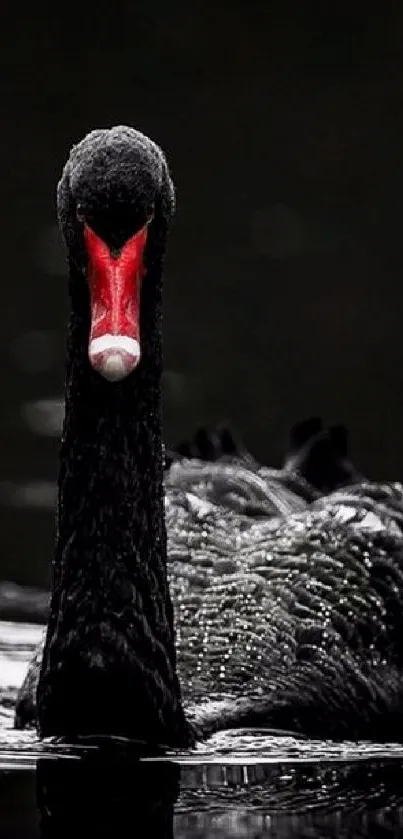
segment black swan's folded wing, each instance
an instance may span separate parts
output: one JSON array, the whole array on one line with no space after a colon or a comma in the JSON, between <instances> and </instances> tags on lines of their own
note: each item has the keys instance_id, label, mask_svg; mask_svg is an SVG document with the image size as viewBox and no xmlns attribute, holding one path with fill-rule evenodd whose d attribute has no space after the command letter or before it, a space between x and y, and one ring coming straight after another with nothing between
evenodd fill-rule
<instances>
[{"instance_id":1,"label":"black swan's folded wing","mask_svg":"<svg viewBox=\"0 0 403 839\"><path fill-rule=\"evenodd\" d=\"M403 538L402 534L403 492L401 485L363 483L318 500L303 512L256 522L210 505L184 504L182 526L170 531L170 580L175 609L179 670L188 712L204 732L227 726L265 724L324 737L365 737L387 739L403 737Z\"/></svg>"}]
</instances>

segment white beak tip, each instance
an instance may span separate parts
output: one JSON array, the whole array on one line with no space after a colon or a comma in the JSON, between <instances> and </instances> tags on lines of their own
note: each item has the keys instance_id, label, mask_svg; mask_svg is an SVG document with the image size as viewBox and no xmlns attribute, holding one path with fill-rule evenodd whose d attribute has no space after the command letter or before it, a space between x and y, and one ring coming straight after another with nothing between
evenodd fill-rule
<instances>
[{"instance_id":1,"label":"white beak tip","mask_svg":"<svg viewBox=\"0 0 403 839\"><path fill-rule=\"evenodd\" d=\"M98 369L100 374L109 381L121 381L127 374L127 366L121 353L116 352L109 354L105 354L102 362Z\"/></svg>"},{"instance_id":2,"label":"white beak tip","mask_svg":"<svg viewBox=\"0 0 403 839\"><path fill-rule=\"evenodd\" d=\"M94 369L107 380L111 382L121 381L133 371L137 366L140 360L140 345L135 339L124 336L103 335L92 340L89 347L89 360Z\"/></svg>"}]
</instances>

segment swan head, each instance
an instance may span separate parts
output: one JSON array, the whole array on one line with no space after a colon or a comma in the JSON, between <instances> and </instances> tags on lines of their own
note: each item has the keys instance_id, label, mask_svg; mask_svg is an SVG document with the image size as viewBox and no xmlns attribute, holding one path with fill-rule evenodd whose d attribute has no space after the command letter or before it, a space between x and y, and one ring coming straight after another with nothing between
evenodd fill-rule
<instances>
[{"instance_id":1,"label":"swan head","mask_svg":"<svg viewBox=\"0 0 403 839\"><path fill-rule=\"evenodd\" d=\"M140 362L141 352L140 318L142 285L151 267L160 240L167 228L175 209L174 189L163 152L152 140L134 129L124 126L92 131L72 149L58 186L57 199L59 222L71 259L88 288L89 311L88 359L93 369L110 382L120 381L133 372Z\"/></svg>"}]
</instances>

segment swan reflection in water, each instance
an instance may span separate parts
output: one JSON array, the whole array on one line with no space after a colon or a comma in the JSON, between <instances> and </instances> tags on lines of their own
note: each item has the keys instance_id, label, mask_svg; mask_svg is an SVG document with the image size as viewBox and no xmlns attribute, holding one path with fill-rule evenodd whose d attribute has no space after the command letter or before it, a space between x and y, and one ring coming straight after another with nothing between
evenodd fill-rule
<instances>
[{"instance_id":1,"label":"swan reflection in water","mask_svg":"<svg viewBox=\"0 0 403 839\"><path fill-rule=\"evenodd\" d=\"M403 828L403 796L400 765L395 762L358 762L335 766L330 763L297 765L219 765L183 767L167 762L141 762L111 751L102 758L89 755L82 760L42 758L38 762L32 799L36 799L37 832L17 834L44 837L91 836L116 837L129 835L159 839L226 839L230 837L288 839L337 839L354 839L401 836Z\"/></svg>"}]
</instances>

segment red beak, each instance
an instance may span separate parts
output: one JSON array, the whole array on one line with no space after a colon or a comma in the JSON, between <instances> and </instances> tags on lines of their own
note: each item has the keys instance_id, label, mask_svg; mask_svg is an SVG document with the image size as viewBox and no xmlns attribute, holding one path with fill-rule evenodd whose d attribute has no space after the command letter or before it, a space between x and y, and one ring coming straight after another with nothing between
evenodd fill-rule
<instances>
[{"instance_id":1,"label":"red beak","mask_svg":"<svg viewBox=\"0 0 403 839\"><path fill-rule=\"evenodd\" d=\"M107 245L97 236L91 228L84 225L84 237L89 262L88 274L91 302L91 325L89 343L89 360L94 369L110 381L119 381L133 371L140 361L140 298L141 284L144 274L144 253L147 237L147 225L126 242L119 255L114 256Z\"/></svg>"}]
</instances>

